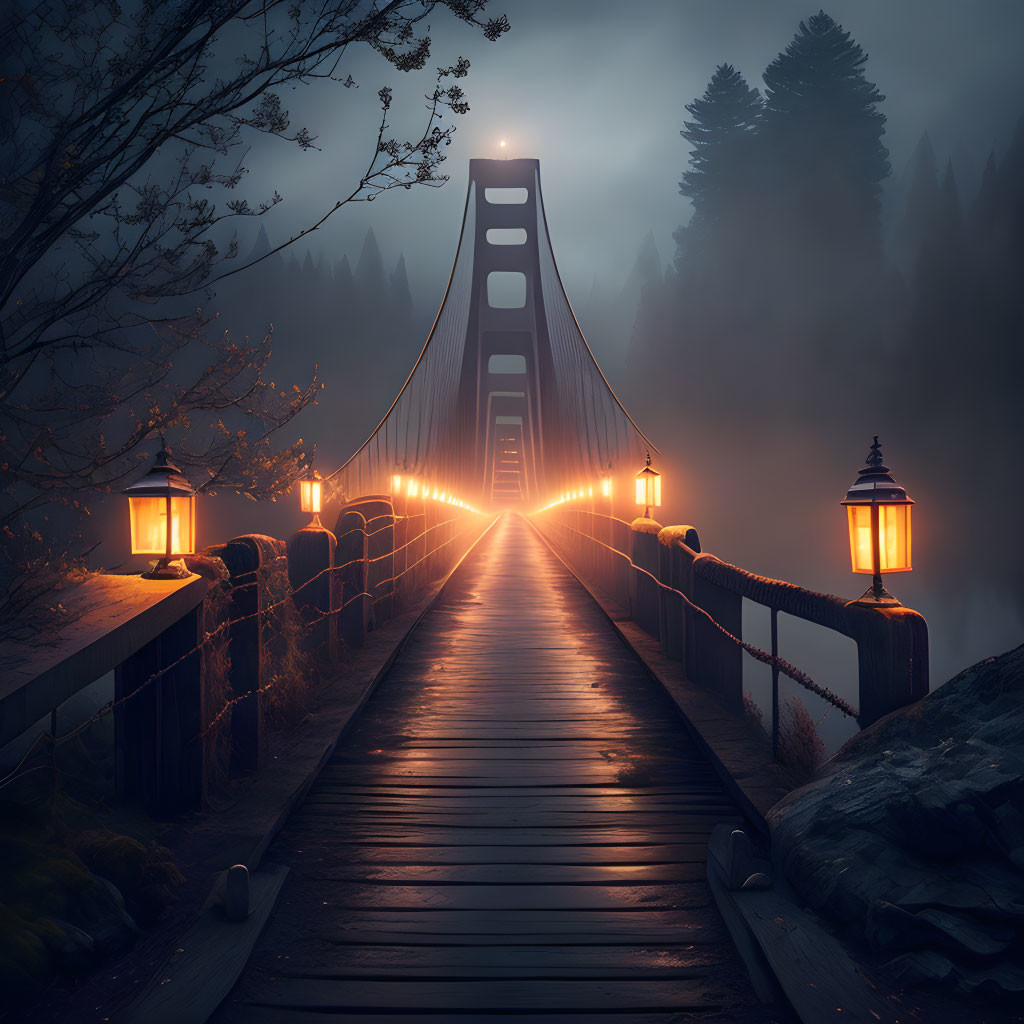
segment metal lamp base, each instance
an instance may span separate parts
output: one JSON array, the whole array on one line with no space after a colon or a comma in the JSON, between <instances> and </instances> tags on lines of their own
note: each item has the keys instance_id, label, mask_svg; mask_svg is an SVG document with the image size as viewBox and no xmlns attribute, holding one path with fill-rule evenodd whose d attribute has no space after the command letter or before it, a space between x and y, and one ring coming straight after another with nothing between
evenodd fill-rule
<instances>
[{"instance_id":1,"label":"metal lamp base","mask_svg":"<svg viewBox=\"0 0 1024 1024\"><path fill-rule=\"evenodd\" d=\"M875 574L872 584L860 598L846 603L847 607L854 605L873 607L885 607L902 606L900 601L896 598L883 586L880 575Z\"/></svg>"},{"instance_id":2,"label":"metal lamp base","mask_svg":"<svg viewBox=\"0 0 1024 1024\"><path fill-rule=\"evenodd\" d=\"M154 568L148 572L141 574L141 578L149 580L179 580L187 578L192 575L185 565L182 559L171 560L165 558L160 560Z\"/></svg>"}]
</instances>

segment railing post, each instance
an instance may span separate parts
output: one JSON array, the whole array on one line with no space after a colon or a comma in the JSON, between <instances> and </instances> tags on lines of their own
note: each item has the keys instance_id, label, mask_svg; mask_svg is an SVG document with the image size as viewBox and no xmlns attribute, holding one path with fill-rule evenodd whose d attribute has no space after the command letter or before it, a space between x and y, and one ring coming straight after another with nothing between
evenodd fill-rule
<instances>
[{"instance_id":1,"label":"railing post","mask_svg":"<svg viewBox=\"0 0 1024 1024\"><path fill-rule=\"evenodd\" d=\"M858 723L863 729L893 711L923 698L929 691L929 667L927 621L916 611L900 606L874 608L851 605L848 610L857 612L855 639L858 645L859 705Z\"/></svg>"},{"instance_id":2,"label":"railing post","mask_svg":"<svg viewBox=\"0 0 1024 1024\"><path fill-rule=\"evenodd\" d=\"M394 583L396 612L406 609L409 605L410 589L409 582L406 577L406 570L410 562L408 542L409 536L410 519L406 511L407 500L403 499L403 514L399 516L396 508L396 516L394 526Z\"/></svg>"},{"instance_id":3,"label":"railing post","mask_svg":"<svg viewBox=\"0 0 1024 1024\"><path fill-rule=\"evenodd\" d=\"M657 581L659 569L659 550L658 535L662 527L653 520L641 518L635 520L631 525L629 556L632 563L630 586L630 612L633 619L643 630L660 640L659 589Z\"/></svg>"},{"instance_id":4,"label":"railing post","mask_svg":"<svg viewBox=\"0 0 1024 1024\"><path fill-rule=\"evenodd\" d=\"M266 602L266 592L261 575L267 563L277 557L281 547L281 541L262 535L246 535L207 549L205 553L221 558L229 573L231 591L229 638L229 688L231 698L236 701L231 708L231 735L230 772L234 774L259 769L262 757L263 709L262 684L264 606Z\"/></svg>"},{"instance_id":5,"label":"railing post","mask_svg":"<svg viewBox=\"0 0 1024 1024\"><path fill-rule=\"evenodd\" d=\"M288 574L292 592L292 599L305 626L304 647L317 656L333 661L336 653L336 622L334 613L338 603L332 599L336 588L333 569L337 543L334 534L320 525L310 525L295 533L287 543Z\"/></svg>"},{"instance_id":6,"label":"railing post","mask_svg":"<svg viewBox=\"0 0 1024 1024\"><path fill-rule=\"evenodd\" d=\"M335 558L342 584L340 620L341 633L345 643L352 647L361 647L364 643L372 612L372 602L367 591L367 548L366 521L362 513L354 509L343 509L339 516L336 533L337 545Z\"/></svg>"},{"instance_id":7,"label":"railing post","mask_svg":"<svg viewBox=\"0 0 1024 1024\"><path fill-rule=\"evenodd\" d=\"M611 524L612 545L613 551L609 552L609 556L612 561L609 590L616 601L629 612L631 600L632 571L628 561L631 549L631 532L629 524L616 519ZM620 558L615 552L625 556Z\"/></svg>"},{"instance_id":8,"label":"railing post","mask_svg":"<svg viewBox=\"0 0 1024 1024\"><path fill-rule=\"evenodd\" d=\"M424 560L428 538L425 536L426 526L426 518L423 498L418 498L407 501L407 534L408 553L405 565L414 567L407 571L407 589L414 594L420 593L424 582ZM410 536L414 539L410 543L408 540Z\"/></svg>"},{"instance_id":9,"label":"railing post","mask_svg":"<svg viewBox=\"0 0 1024 1024\"><path fill-rule=\"evenodd\" d=\"M118 666L115 672L115 781L118 797L139 800L153 812L165 814L200 808L205 797L206 783L204 744L202 740L204 696L200 639L201 604L184 615L181 619Z\"/></svg>"},{"instance_id":10,"label":"railing post","mask_svg":"<svg viewBox=\"0 0 1024 1024\"><path fill-rule=\"evenodd\" d=\"M778 756L779 725L779 668L777 660L773 660L771 668L772 676L772 708L771 727L772 749L774 758ZM773 659L778 659L778 610L773 606L770 610L771 654Z\"/></svg>"},{"instance_id":11,"label":"railing post","mask_svg":"<svg viewBox=\"0 0 1024 1024\"><path fill-rule=\"evenodd\" d=\"M712 625L705 616L692 611L689 620L693 642L693 653L688 665L691 680L711 689L721 697L731 709L741 713L743 708L742 661L742 649ZM700 560L706 556L698 556L693 565L693 602L734 637L742 639L742 597L737 593L719 586L702 576L699 570Z\"/></svg>"},{"instance_id":12,"label":"railing post","mask_svg":"<svg viewBox=\"0 0 1024 1024\"><path fill-rule=\"evenodd\" d=\"M685 662L686 642L686 605L680 594L691 595L690 569L694 552L700 552L700 543L696 529L690 526L672 526L664 528L658 535L659 547L659 579L668 589L659 588L659 616L662 647L670 657ZM676 541L682 542L690 553L684 564L683 551Z\"/></svg>"},{"instance_id":13,"label":"railing post","mask_svg":"<svg viewBox=\"0 0 1024 1024\"><path fill-rule=\"evenodd\" d=\"M393 617L395 601L395 518L393 505L388 499L373 500L367 519L368 590L372 594L374 622L380 623Z\"/></svg>"}]
</instances>

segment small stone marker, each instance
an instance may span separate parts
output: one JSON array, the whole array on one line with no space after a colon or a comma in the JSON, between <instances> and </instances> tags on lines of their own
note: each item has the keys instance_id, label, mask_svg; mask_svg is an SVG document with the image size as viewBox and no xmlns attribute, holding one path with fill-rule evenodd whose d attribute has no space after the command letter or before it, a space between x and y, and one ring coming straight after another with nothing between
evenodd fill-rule
<instances>
[{"instance_id":1,"label":"small stone marker","mask_svg":"<svg viewBox=\"0 0 1024 1024\"><path fill-rule=\"evenodd\" d=\"M248 918L250 911L250 897L249 874L247 867L241 864L237 864L228 869L224 899L224 907L227 918L232 921L243 921Z\"/></svg>"},{"instance_id":2,"label":"small stone marker","mask_svg":"<svg viewBox=\"0 0 1024 1024\"><path fill-rule=\"evenodd\" d=\"M753 857L752 849L749 837L743 830L738 829L731 832L728 840L726 869L728 887L733 890L741 888L746 879L750 876Z\"/></svg>"}]
</instances>

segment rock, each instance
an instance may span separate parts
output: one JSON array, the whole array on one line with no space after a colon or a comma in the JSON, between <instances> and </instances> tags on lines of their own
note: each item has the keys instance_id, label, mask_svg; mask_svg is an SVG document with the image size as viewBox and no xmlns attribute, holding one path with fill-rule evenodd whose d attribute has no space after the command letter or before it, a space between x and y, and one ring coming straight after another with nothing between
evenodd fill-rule
<instances>
[{"instance_id":1,"label":"rock","mask_svg":"<svg viewBox=\"0 0 1024 1024\"><path fill-rule=\"evenodd\" d=\"M249 872L245 865L237 864L228 869L224 897L224 908L226 916L232 921L243 921L248 918L250 911L250 897Z\"/></svg>"},{"instance_id":2,"label":"rock","mask_svg":"<svg viewBox=\"0 0 1024 1024\"><path fill-rule=\"evenodd\" d=\"M95 944L89 934L66 921L53 917L44 919L54 926L53 931L46 934L46 944L56 964L60 969L70 973L75 973L87 970L95 964L97 957Z\"/></svg>"},{"instance_id":3,"label":"rock","mask_svg":"<svg viewBox=\"0 0 1024 1024\"><path fill-rule=\"evenodd\" d=\"M751 843L747 834L742 830L736 829L729 834L726 857L727 888L732 889L739 889L750 874L753 855Z\"/></svg>"},{"instance_id":4,"label":"rock","mask_svg":"<svg viewBox=\"0 0 1024 1024\"><path fill-rule=\"evenodd\" d=\"M113 956L129 948L134 944L138 929L133 919L125 910L123 897L119 890L111 881L95 875L97 882L111 895L112 903L105 908L103 913L86 922L82 921L82 926L89 934L97 951L105 956Z\"/></svg>"},{"instance_id":5,"label":"rock","mask_svg":"<svg viewBox=\"0 0 1024 1024\"><path fill-rule=\"evenodd\" d=\"M935 983L951 982L955 980L956 970L953 962L941 954L931 951L920 951L913 953L905 954L897 958L888 965L898 980L908 985L919 985L926 982Z\"/></svg>"},{"instance_id":6,"label":"rock","mask_svg":"<svg viewBox=\"0 0 1024 1024\"><path fill-rule=\"evenodd\" d=\"M857 932L874 949L894 954L893 967L905 978L924 985L955 985L960 992L1015 993L1024 945L1024 646L973 666L918 703L887 716L852 739L820 771L814 781L786 797L767 813L773 836L773 861L811 906Z\"/></svg>"}]
</instances>

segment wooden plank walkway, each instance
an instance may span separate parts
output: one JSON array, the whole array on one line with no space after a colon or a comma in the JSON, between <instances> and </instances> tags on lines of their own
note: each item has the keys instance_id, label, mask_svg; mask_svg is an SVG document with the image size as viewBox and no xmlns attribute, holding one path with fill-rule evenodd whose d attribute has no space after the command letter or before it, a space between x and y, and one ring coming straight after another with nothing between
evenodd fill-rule
<instances>
[{"instance_id":1,"label":"wooden plank walkway","mask_svg":"<svg viewBox=\"0 0 1024 1024\"><path fill-rule=\"evenodd\" d=\"M717 823L740 824L740 815L683 729L667 696L651 682L587 594L518 516L506 515L458 570L267 857L292 869L279 904L242 978L214 1019L219 1024L326 1024L331 1021L580 1021L592 1019L649 1024L688 1021L772 1021L780 1019L760 1008L717 913L705 879L705 844Z\"/></svg>"}]
</instances>

